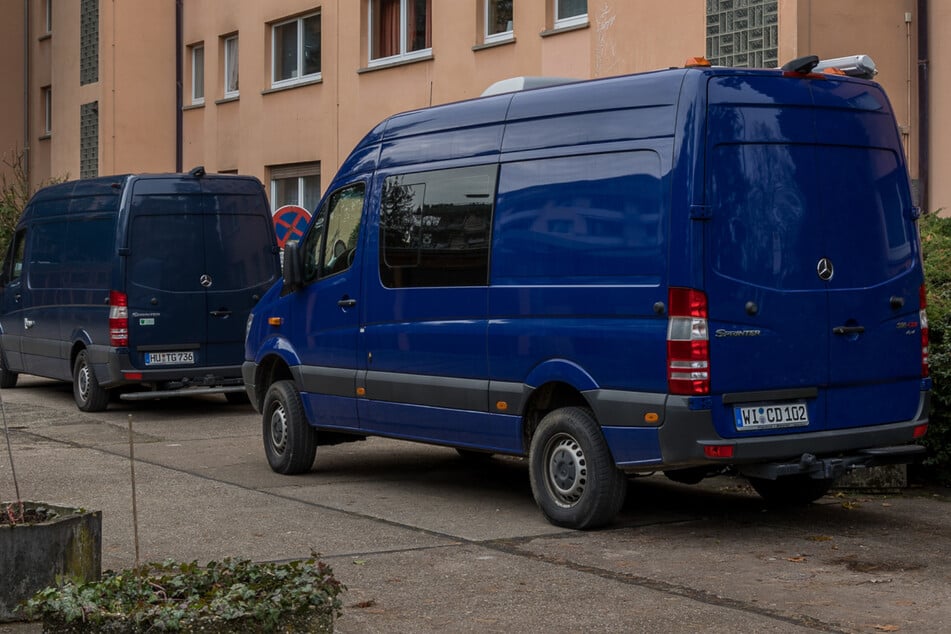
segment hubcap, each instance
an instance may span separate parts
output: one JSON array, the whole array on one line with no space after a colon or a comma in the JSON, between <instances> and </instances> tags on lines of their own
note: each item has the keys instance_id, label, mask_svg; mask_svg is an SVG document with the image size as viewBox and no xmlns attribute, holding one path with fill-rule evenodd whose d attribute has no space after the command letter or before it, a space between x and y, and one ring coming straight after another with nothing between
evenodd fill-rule
<instances>
[{"instance_id":1,"label":"hubcap","mask_svg":"<svg viewBox=\"0 0 951 634\"><path fill-rule=\"evenodd\" d=\"M270 438L272 447L276 453L283 454L287 444L287 420L285 411L282 405L278 405L273 410L270 421Z\"/></svg>"},{"instance_id":2,"label":"hubcap","mask_svg":"<svg viewBox=\"0 0 951 634\"><path fill-rule=\"evenodd\" d=\"M561 434L554 437L549 441L546 453L548 469L548 488L556 502L562 507L570 507L577 503L583 494L587 483L587 469L584 453L579 444L572 436Z\"/></svg>"}]
</instances>

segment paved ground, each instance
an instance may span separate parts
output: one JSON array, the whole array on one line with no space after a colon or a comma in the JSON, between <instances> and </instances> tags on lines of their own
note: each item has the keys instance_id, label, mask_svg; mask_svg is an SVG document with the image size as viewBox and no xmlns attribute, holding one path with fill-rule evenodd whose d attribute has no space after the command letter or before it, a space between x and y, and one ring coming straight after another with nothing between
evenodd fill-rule
<instances>
[{"instance_id":1,"label":"paved ground","mask_svg":"<svg viewBox=\"0 0 951 634\"><path fill-rule=\"evenodd\" d=\"M105 413L85 414L75 408L69 386L22 376L19 387L1 392L23 498L103 509L103 566L116 569L134 565L128 424L132 420L142 560L210 560L230 556L283 561L319 551L348 589L338 632L836 632L951 632L951 502L943 491L896 495L838 494L797 512L768 511L741 481L720 477L695 488L674 484L660 475L631 481L627 504L614 526L598 532L565 531L547 524L533 503L524 461L497 457L483 464L468 463L450 449L379 439L319 449L314 471L299 477L278 476L269 470L261 449L260 418L247 406L227 406L222 396L114 405ZM13 497L6 447L0 455L0 499ZM37 625L0 625L0 633L40 631Z\"/></svg>"}]
</instances>

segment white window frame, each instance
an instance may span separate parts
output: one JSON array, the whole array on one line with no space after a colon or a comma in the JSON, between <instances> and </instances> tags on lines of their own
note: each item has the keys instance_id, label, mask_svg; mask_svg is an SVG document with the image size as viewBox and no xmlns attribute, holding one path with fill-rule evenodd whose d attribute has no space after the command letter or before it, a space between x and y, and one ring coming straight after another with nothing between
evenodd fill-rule
<instances>
[{"instance_id":1,"label":"white window frame","mask_svg":"<svg viewBox=\"0 0 951 634\"><path fill-rule=\"evenodd\" d=\"M484 0L483 4L484 6L483 21L484 27L483 31L484 37L484 43L492 43L505 42L514 39L514 24L510 29L498 33L490 34L489 29L490 20L489 5L495 0ZM513 23L514 21L514 10L515 0L513 0Z\"/></svg>"},{"instance_id":2,"label":"white window frame","mask_svg":"<svg viewBox=\"0 0 951 634\"><path fill-rule=\"evenodd\" d=\"M407 32L408 28L407 21L407 0L400 0L400 53L386 57L372 58L373 50L374 29L373 16L373 0L367 0L368 9L367 13L368 17L368 68L387 65L398 62L432 57L432 47L415 51L407 52ZM435 31L435 26L430 27Z\"/></svg>"},{"instance_id":3,"label":"white window frame","mask_svg":"<svg viewBox=\"0 0 951 634\"><path fill-rule=\"evenodd\" d=\"M192 46L191 53L191 103L194 105L200 105L205 103L205 65L204 44ZM197 69L199 68L198 58L200 52L200 62L201 76L199 81Z\"/></svg>"},{"instance_id":4,"label":"white window frame","mask_svg":"<svg viewBox=\"0 0 951 634\"><path fill-rule=\"evenodd\" d=\"M52 87L50 86L42 87L44 114L44 136L49 136L52 132Z\"/></svg>"},{"instance_id":5,"label":"white window frame","mask_svg":"<svg viewBox=\"0 0 951 634\"><path fill-rule=\"evenodd\" d=\"M588 22L588 16L587 12L562 18L558 12L558 6L559 0L552 0L554 3L554 13L555 17L554 24L555 29L565 28L582 25L586 25Z\"/></svg>"},{"instance_id":6,"label":"white window frame","mask_svg":"<svg viewBox=\"0 0 951 634\"><path fill-rule=\"evenodd\" d=\"M240 69L239 44L238 35L232 35L223 38L224 66L223 80L224 90L224 98L235 98L239 96L239 77ZM234 74L235 85L235 89L229 89L229 78ZM228 43L234 41L233 52L229 52L231 48Z\"/></svg>"},{"instance_id":7,"label":"white window frame","mask_svg":"<svg viewBox=\"0 0 951 634\"><path fill-rule=\"evenodd\" d=\"M276 88L290 86L302 83L309 83L318 81L322 79L322 71L305 75L302 74L304 62L303 58L304 44L304 20L317 16L321 16L321 39L323 35L323 28L321 12L317 11L306 15L273 24L271 28L271 87ZM295 22L297 23L297 60L298 76L285 79L277 79L277 71L278 59L276 29ZM321 68L323 64L321 59Z\"/></svg>"},{"instance_id":8,"label":"white window frame","mask_svg":"<svg viewBox=\"0 0 951 634\"><path fill-rule=\"evenodd\" d=\"M49 34L52 33L52 18L52 0L45 0L44 6L45 10L44 21L45 34Z\"/></svg>"}]
</instances>

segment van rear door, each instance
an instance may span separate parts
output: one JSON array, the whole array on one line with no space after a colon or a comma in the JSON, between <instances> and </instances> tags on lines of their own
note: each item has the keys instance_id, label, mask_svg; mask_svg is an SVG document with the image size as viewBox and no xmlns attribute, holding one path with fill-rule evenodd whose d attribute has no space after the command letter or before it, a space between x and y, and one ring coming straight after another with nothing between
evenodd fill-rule
<instances>
[{"instance_id":1,"label":"van rear door","mask_svg":"<svg viewBox=\"0 0 951 634\"><path fill-rule=\"evenodd\" d=\"M707 200L710 210L705 246L709 316L712 393L724 397L713 413L718 431L723 437L842 428L907 420L914 417L920 398L921 351L918 324L918 290L922 282L908 184L895 123L883 92L873 84L848 80L741 75L714 75L708 83ZM761 420L747 408L773 404L804 405L809 418Z\"/></svg>"},{"instance_id":2,"label":"van rear door","mask_svg":"<svg viewBox=\"0 0 951 634\"><path fill-rule=\"evenodd\" d=\"M131 362L138 369L187 369L205 367L239 366L243 358L244 329L249 311L277 277L279 266L267 202L260 184L253 179L219 178L190 179L179 177L172 179L142 179L135 183L131 203L127 281Z\"/></svg>"}]
</instances>

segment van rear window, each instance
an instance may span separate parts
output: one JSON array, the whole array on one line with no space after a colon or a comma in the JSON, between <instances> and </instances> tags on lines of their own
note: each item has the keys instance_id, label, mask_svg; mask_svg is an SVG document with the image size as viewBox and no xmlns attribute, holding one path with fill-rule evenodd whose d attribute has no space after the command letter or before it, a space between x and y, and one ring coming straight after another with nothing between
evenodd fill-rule
<instances>
[{"instance_id":1,"label":"van rear window","mask_svg":"<svg viewBox=\"0 0 951 634\"><path fill-rule=\"evenodd\" d=\"M183 195L148 195L135 197L129 243L130 253L128 268L130 279L134 284L165 291L202 291L199 281L202 275L210 275L213 280L212 290L236 290L258 286L273 279L273 242L268 225L268 214L262 213L263 195L187 194Z\"/></svg>"}]
</instances>

